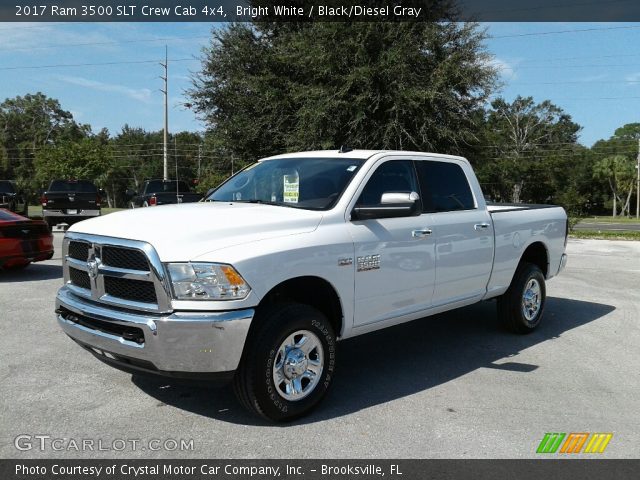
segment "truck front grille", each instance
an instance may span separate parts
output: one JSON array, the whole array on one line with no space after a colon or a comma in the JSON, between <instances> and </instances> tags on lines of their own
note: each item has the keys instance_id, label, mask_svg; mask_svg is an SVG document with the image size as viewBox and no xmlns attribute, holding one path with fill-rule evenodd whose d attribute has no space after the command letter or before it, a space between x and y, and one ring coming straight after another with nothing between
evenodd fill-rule
<instances>
[{"instance_id":1,"label":"truck front grille","mask_svg":"<svg viewBox=\"0 0 640 480\"><path fill-rule=\"evenodd\" d=\"M66 235L63 245L64 273L65 282L75 294L85 297L93 301L130 309L162 313L169 312L171 308L169 289L163 266L152 246L146 242L90 235L71 232Z\"/></svg>"},{"instance_id":2,"label":"truck front grille","mask_svg":"<svg viewBox=\"0 0 640 480\"><path fill-rule=\"evenodd\" d=\"M105 293L110 295L116 297L137 302L150 303L154 304L157 302L155 288L151 282L114 277L106 276L104 279Z\"/></svg>"},{"instance_id":3,"label":"truck front grille","mask_svg":"<svg viewBox=\"0 0 640 480\"><path fill-rule=\"evenodd\" d=\"M149 271L149 265L146 256L142 251L124 248L106 246L102 248L102 255L101 259L103 264L115 267L126 269L144 271Z\"/></svg>"},{"instance_id":4,"label":"truck front grille","mask_svg":"<svg viewBox=\"0 0 640 480\"><path fill-rule=\"evenodd\" d=\"M84 289L91 290L91 286L89 277L88 273L78 269L74 268L69 268L69 275L71 283L77 286Z\"/></svg>"},{"instance_id":5,"label":"truck front grille","mask_svg":"<svg viewBox=\"0 0 640 480\"><path fill-rule=\"evenodd\" d=\"M86 242L76 241L70 241L69 246L68 255L72 258L83 261L86 261L88 258L90 244Z\"/></svg>"}]
</instances>

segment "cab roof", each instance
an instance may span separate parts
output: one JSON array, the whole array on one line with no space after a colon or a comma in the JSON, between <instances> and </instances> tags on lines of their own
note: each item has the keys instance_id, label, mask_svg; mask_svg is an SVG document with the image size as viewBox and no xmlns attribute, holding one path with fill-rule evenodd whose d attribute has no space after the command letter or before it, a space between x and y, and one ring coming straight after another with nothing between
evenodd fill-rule
<instances>
[{"instance_id":1,"label":"cab roof","mask_svg":"<svg viewBox=\"0 0 640 480\"><path fill-rule=\"evenodd\" d=\"M338 150L318 150L314 151L296 152L277 155L261 159L261 161L266 160L303 157L312 158L348 158L361 159L365 160L379 154L396 155L416 155L447 159L453 159L468 162L464 157L451 155L425 152L386 150L352 150L343 153Z\"/></svg>"}]
</instances>

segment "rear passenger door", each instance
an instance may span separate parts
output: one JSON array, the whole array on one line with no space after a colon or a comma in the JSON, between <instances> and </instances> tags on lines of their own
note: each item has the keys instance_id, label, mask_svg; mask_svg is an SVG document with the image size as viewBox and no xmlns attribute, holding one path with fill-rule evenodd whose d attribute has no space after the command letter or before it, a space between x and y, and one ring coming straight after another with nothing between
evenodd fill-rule
<instances>
[{"instance_id":1,"label":"rear passenger door","mask_svg":"<svg viewBox=\"0 0 640 480\"><path fill-rule=\"evenodd\" d=\"M469 303L483 297L491 273L493 261L493 228L488 210L478 208L478 202L471 189L461 161L453 160L442 161L429 159L415 161L423 199L424 211L431 214L431 224L435 238L435 250L436 280L432 303L434 307L458 302Z\"/></svg>"}]
</instances>

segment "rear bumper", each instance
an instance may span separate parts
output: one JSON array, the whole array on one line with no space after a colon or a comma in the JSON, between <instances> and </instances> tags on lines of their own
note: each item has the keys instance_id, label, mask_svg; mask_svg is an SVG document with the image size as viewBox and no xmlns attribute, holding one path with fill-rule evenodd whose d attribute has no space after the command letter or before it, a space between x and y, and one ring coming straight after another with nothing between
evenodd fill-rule
<instances>
[{"instance_id":1,"label":"rear bumper","mask_svg":"<svg viewBox=\"0 0 640 480\"><path fill-rule=\"evenodd\" d=\"M43 217L45 220L48 219L54 220L60 223L66 223L84 220L89 218L93 218L101 215L101 210L97 209L91 210L84 210L80 209L74 214L68 214L66 209L60 210L43 209Z\"/></svg>"},{"instance_id":2,"label":"rear bumper","mask_svg":"<svg viewBox=\"0 0 640 480\"><path fill-rule=\"evenodd\" d=\"M15 266L28 264L29 263L43 261L51 259L55 251L51 250L49 251L44 251L27 255L22 254L3 257L0 257L0 268L9 268Z\"/></svg>"},{"instance_id":3,"label":"rear bumper","mask_svg":"<svg viewBox=\"0 0 640 480\"><path fill-rule=\"evenodd\" d=\"M237 368L242 354L244 345L254 313L253 309L217 312L175 312L171 314L159 315L126 311L106 307L74 295L67 287L62 287L58 293L56 301L56 315L58 323L66 334L101 360L117 368L132 372L146 373L181 378L229 378Z\"/></svg>"}]
</instances>

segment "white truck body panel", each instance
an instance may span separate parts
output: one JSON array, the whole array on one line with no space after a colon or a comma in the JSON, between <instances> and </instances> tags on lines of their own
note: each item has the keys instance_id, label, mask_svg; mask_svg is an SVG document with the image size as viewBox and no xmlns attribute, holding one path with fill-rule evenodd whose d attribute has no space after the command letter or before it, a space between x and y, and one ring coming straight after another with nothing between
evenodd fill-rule
<instances>
[{"instance_id":1,"label":"white truck body panel","mask_svg":"<svg viewBox=\"0 0 640 480\"><path fill-rule=\"evenodd\" d=\"M112 214L73 225L70 232L143 241L153 246L162 262L216 262L233 265L251 288L251 293L242 300L208 301L171 300L171 308L176 311L217 312L256 308L267 294L282 282L300 277L318 277L327 281L339 296L343 316L340 337L345 338L495 297L506 291L525 249L534 242L543 243L549 259L546 277L550 278L558 272L564 252L567 216L561 207L537 208L487 205L469 162L459 157L414 152L358 151L343 153L321 151L282 155L270 158L321 157L367 159L355 175L336 204L328 211L314 211L266 205L218 202L162 206ZM352 221L351 212L368 179L380 164L394 159L443 161L457 164L462 168L473 193L475 208L471 210L431 213L407 217ZM379 269L358 272L357 258L379 254ZM420 238L413 237L412 231L430 229L433 234ZM342 259L352 259L351 264L341 265Z\"/></svg>"}]
</instances>

